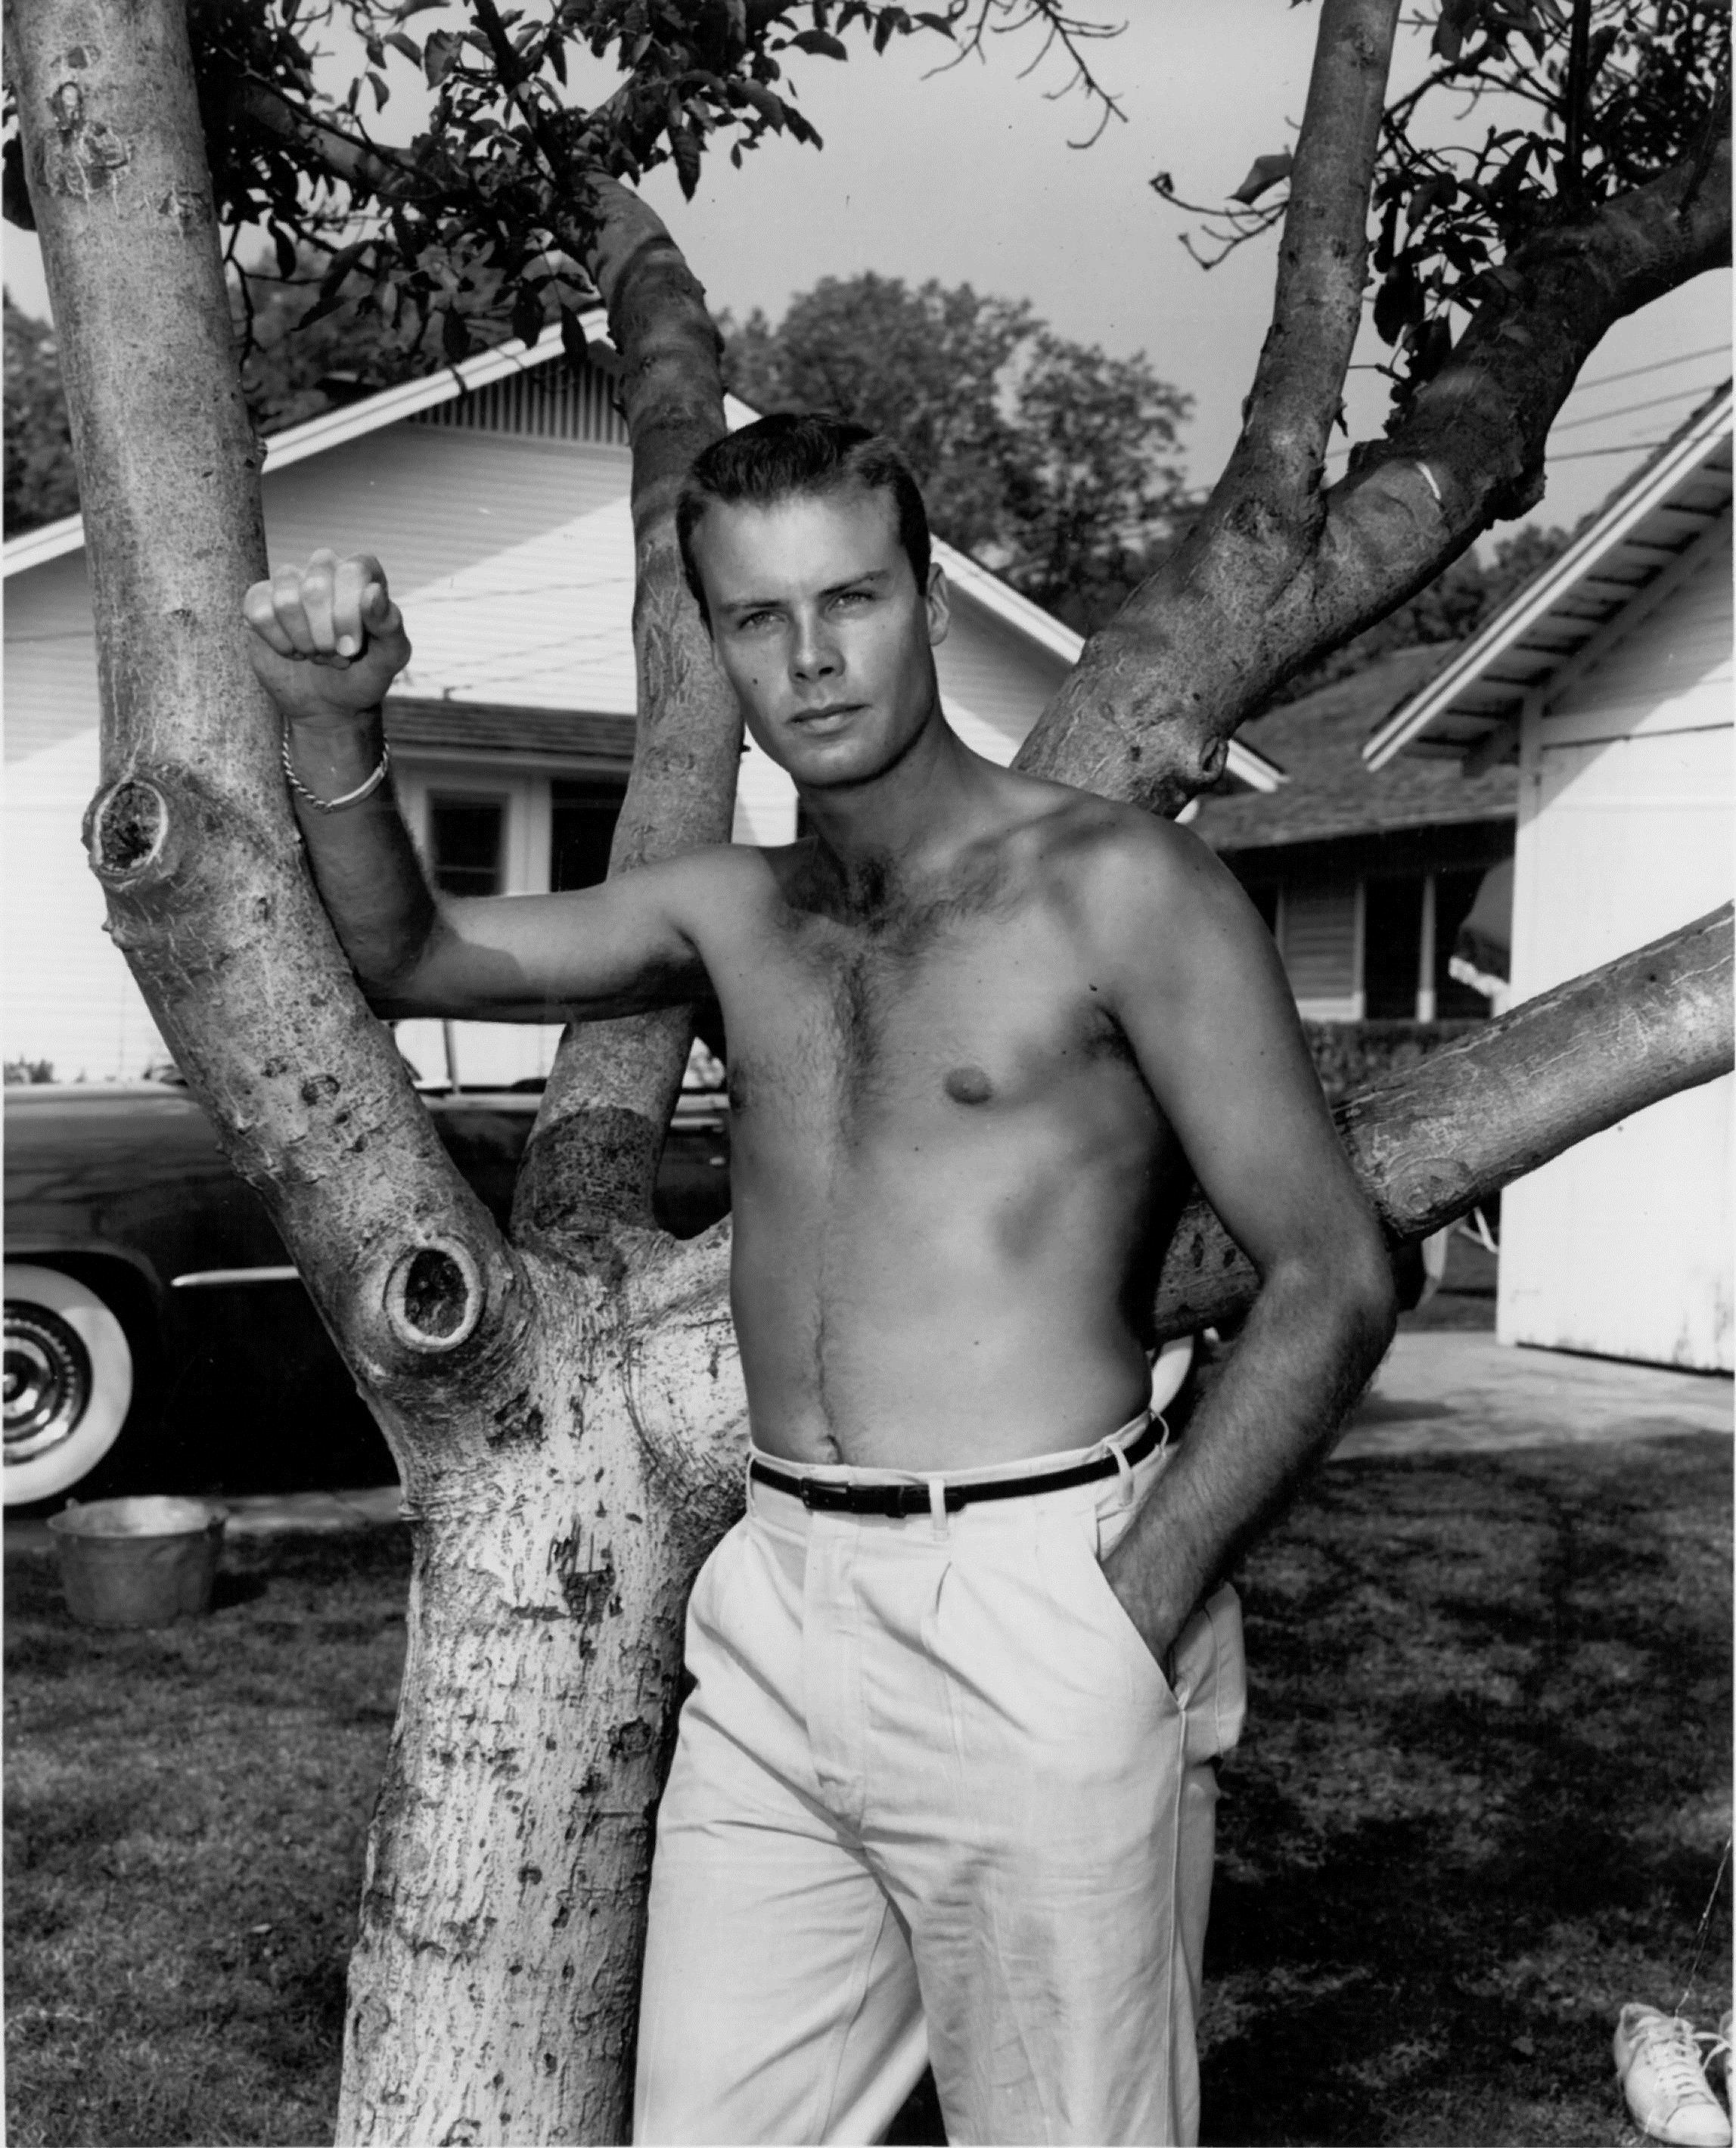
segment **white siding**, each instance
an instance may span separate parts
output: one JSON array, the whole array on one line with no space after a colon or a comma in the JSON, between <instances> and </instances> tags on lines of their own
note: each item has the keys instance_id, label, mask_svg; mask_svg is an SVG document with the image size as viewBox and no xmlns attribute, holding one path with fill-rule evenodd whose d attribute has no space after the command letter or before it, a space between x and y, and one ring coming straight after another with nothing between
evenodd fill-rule
<instances>
[{"instance_id":1,"label":"white siding","mask_svg":"<svg viewBox=\"0 0 1736 2148\"><path fill-rule=\"evenodd\" d=\"M121 956L103 931L105 909L102 890L88 865L81 839L83 811L98 785L98 732L89 727L8 766L3 876L5 982L4 1056L48 1061L58 1079L136 1077L164 1055L163 1046Z\"/></svg>"},{"instance_id":2,"label":"white siding","mask_svg":"<svg viewBox=\"0 0 1736 2148\"><path fill-rule=\"evenodd\" d=\"M1285 890L1279 931L1279 942L1287 975L1301 1013L1308 1019L1353 1020L1361 1018L1359 887L1354 884Z\"/></svg>"},{"instance_id":3,"label":"white siding","mask_svg":"<svg viewBox=\"0 0 1736 2148\"><path fill-rule=\"evenodd\" d=\"M1631 636L1617 641L1546 715L1533 711L1523 727L1513 958L1516 999L1531 996L1716 907L1729 896L1736 800L1732 756L1730 555L1727 540ZM1505 1194L1498 1319L1503 1339L1709 1369L1732 1368L1730 1082L1728 1078L1668 1100L1566 1152Z\"/></svg>"},{"instance_id":4,"label":"white siding","mask_svg":"<svg viewBox=\"0 0 1736 2148\"><path fill-rule=\"evenodd\" d=\"M301 560L318 545L378 555L405 610L414 651L404 690L429 698L630 715L637 698L630 632L634 564L625 447L569 437L585 426L556 408L548 437L524 438L494 428L526 420L530 391L517 387L425 419L403 420L268 474L263 486L271 564ZM84 557L78 552L13 576L7 585L6 1056L50 1059L61 1074L137 1074L163 1051L123 962L102 931L101 892L83 860L79 823L97 784L98 691ZM976 600L960 594L938 660L943 700L967 744L1006 764L1066 675L1064 662L999 624ZM549 843L548 773L405 755L399 761L399 788L419 834L429 781L495 790L509 801L509 884L514 891L547 886ZM559 1031L541 1026L457 1024L450 1041L464 1081L513 1081L547 1071ZM796 800L787 776L753 748L744 756L735 829L737 840L779 843L794 836ZM402 1042L424 1076L444 1074L447 1040L436 1023L404 1026Z\"/></svg>"}]
</instances>

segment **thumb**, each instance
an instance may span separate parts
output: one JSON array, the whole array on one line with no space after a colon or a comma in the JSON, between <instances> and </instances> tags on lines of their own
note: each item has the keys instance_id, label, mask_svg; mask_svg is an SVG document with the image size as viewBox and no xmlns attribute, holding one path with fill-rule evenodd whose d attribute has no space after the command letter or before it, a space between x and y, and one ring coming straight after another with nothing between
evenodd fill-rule
<instances>
[{"instance_id":1,"label":"thumb","mask_svg":"<svg viewBox=\"0 0 1736 2148\"><path fill-rule=\"evenodd\" d=\"M385 635L396 632L401 625L401 615L383 585L377 582L370 582L364 592L360 608L363 624L370 634Z\"/></svg>"}]
</instances>

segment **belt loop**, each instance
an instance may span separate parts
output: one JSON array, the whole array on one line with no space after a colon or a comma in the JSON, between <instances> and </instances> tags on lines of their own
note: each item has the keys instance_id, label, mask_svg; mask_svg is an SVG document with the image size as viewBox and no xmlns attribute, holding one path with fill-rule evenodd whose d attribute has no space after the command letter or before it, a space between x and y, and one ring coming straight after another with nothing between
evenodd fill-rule
<instances>
[{"instance_id":1,"label":"belt loop","mask_svg":"<svg viewBox=\"0 0 1736 2148\"><path fill-rule=\"evenodd\" d=\"M1161 1437L1151 1458L1154 1459L1165 1454L1169 1448L1171 1435L1170 1428L1167 1419L1160 1411L1151 1413L1161 1428Z\"/></svg>"},{"instance_id":2,"label":"belt loop","mask_svg":"<svg viewBox=\"0 0 1736 2148\"><path fill-rule=\"evenodd\" d=\"M1131 1467L1121 1446L1118 1443L1112 1443L1111 1448L1119 1478L1119 1505L1123 1510L1133 1505L1135 1488Z\"/></svg>"},{"instance_id":3,"label":"belt loop","mask_svg":"<svg viewBox=\"0 0 1736 2148\"><path fill-rule=\"evenodd\" d=\"M755 1513L754 1494L754 1457L750 1450L745 1473L745 1512L750 1518Z\"/></svg>"},{"instance_id":4,"label":"belt loop","mask_svg":"<svg viewBox=\"0 0 1736 2148\"><path fill-rule=\"evenodd\" d=\"M931 1475L926 1478L932 1536L936 1542L946 1542L950 1533L946 1501L946 1485L944 1475Z\"/></svg>"}]
</instances>

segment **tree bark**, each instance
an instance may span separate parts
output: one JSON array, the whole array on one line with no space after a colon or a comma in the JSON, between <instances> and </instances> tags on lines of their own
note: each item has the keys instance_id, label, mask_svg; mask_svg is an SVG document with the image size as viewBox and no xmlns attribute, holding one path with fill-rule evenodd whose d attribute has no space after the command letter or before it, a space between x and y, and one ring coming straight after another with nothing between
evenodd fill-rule
<instances>
[{"instance_id":1,"label":"tree bark","mask_svg":"<svg viewBox=\"0 0 1736 2148\"><path fill-rule=\"evenodd\" d=\"M612 2140L623 2138L650 1830L678 1675L680 1614L692 1572L737 1507L746 1413L727 1309L727 1227L684 1247L649 1227L650 1178L687 1041L685 1016L568 1041L538 1126L509 1241L446 1162L390 1041L363 1004L306 874L275 766L275 727L241 646L240 595L264 565L253 441L241 400L178 0L7 0L8 53L68 386L102 654L104 763L88 835L117 940L234 1164L258 1189L384 1428L404 1476L414 1547L406 1679L374 1825L349 2010L340 2138L368 2142ZM1394 1233L1420 1232L1608 1118L1728 1064L1710 928L1517 1015L1346 1116L1347 1139ZM715 351L700 292L660 226L629 193L597 180L574 231L610 307L633 445L641 734L615 865L727 836L739 732L675 566L670 514L680 469L722 425ZM1206 738L1259 668L1222 686L1212 558L1198 555L1201 601L1144 650L1152 688L1064 706L1038 745L1112 795L1169 796L1104 735L1197 772ZM1308 474L1324 442L1318 403L1337 359L1299 339L1262 361L1257 476L1318 521ZM1327 148L1312 164L1326 210L1290 263L1298 304L1342 344L1356 265L1334 251L1353 221L1354 155ZM1158 1319L1168 1332L1244 1302L1251 1281L1208 1218L1192 1217L1167 1267ZM1391 16L1387 0L1330 0L1317 108L1367 132L1372 32ZM1331 516L1306 572L1327 588ZM1149 628L1146 605L1123 636L1128 663ZM1085 700L1106 690L1100 647Z\"/></svg>"},{"instance_id":2,"label":"tree bark","mask_svg":"<svg viewBox=\"0 0 1736 2148\"><path fill-rule=\"evenodd\" d=\"M1320 484L1326 438L1339 405L1353 334L1347 289L1360 286L1373 154L1368 148L1352 185L1348 141L1382 96L1387 58L1377 37L1386 9L1373 0L1325 0L1315 70L1284 223L1277 303L1237 446L1188 540L1087 645L1076 667L1021 750L1018 766L1173 815L1221 774L1229 738L1303 664L1349 640L1423 587L1498 519L1524 514L1541 499L1547 434L1589 354L1615 321L1732 255L1728 108L1705 158L1687 158L1647 186L1545 231L1504 262L1453 354L1388 436L1352 449L1348 473L1331 488ZM1330 121L1342 153L1314 156L1311 130Z\"/></svg>"}]
</instances>

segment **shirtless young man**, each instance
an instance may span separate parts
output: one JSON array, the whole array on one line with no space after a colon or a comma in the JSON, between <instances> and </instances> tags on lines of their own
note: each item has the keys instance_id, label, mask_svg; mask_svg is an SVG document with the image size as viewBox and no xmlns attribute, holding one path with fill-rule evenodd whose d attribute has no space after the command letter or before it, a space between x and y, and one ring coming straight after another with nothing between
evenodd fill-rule
<instances>
[{"instance_id":1,"label":"shirtless young man","mask_svg":"<svg viewBox=\"0 0 1736 2148\"><path fill-rule=\"evenodd\" d=\"M534 1021L610 1016L715 992L727 1026L733 1117L734 1304L755 1448L748 1513L702 1570L688 1616L689 1699L659 1824L640 2027L636 2131L645 2141L857 2141L879 2137L930 2056L953 2141L1184 2142L1198 2124L1193 2028L1210 1881L1217 1756L1234 1741L1242 1708L1239 1622L1222 1571L1326 1441L1390 1337L1393 1292L1380 1236L1334 1137L1274 949L1252 906L1202 844L1176 826L981 759L946 725L932 657L949 616L914 483L887 444L830 420L776 417L701 456L680 513L688 570L754 740L793 776L813 833L788 847L704 850L574 894L436 901L384 786L338 811L295 800L319 888L372 1003L381 1014ZM254 662L284 715L297 783L327 801L364 790L381 755L380 700L409 650L378 564L323 554L248 593ZM1194 1178L1259 1269L1262 1292L1226 1373L1176 1449L1148 1417L1141 1325L1162 1247Z\"/></svg>"}]
</instances>

